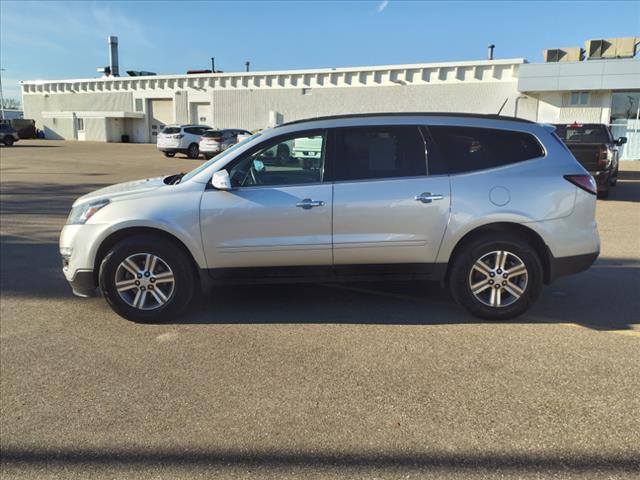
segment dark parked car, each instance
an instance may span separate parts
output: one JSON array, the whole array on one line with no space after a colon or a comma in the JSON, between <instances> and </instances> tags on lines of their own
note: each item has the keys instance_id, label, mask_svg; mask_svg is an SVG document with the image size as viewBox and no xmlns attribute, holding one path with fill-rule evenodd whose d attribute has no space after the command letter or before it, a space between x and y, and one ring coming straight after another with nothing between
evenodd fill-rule
<instances>
[{"instance_id":1,"label":"dark parked car","mask_svg":"<svg viewBox=\"0 0 640 480\"><path fill-rule=\"evenodd\" d=\"M12 126L7 123L0 123L0 142L7 146L11 146L20 139L16 131Z\"/></svg>"},{"instance_id":2,"label":"dark parked car","mask_svg":"<svg viewBox=\"0 0 640 480\"><path fill-rule=\"evenodd\" d=\"M596 180L599 198L607 198L610 188L616 184L618 176L618 151L616 147L626 143L627 137L621 137L614 140L610 130L605 124L556 124L556 133L567 146L574 156L583 167L589 171Z\"/></svg>"}]
</instances>

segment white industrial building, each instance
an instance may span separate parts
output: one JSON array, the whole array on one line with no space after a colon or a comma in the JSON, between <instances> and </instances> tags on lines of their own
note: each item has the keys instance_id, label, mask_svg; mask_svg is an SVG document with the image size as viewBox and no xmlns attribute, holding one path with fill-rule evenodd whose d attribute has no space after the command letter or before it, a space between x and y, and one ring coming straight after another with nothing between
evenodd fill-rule
<instances>
[{"instance_id":1,"label":"white industrial building","mask_svg":"<svg viewBox=\"0 0 640 480\"><path fill-rule=\"evenodd\" d=\"M534 64L522 59L510 59L326 69L122 77L65 80L25 81L21 83L25 118L34 119L47 138L121 142L124 134L133 142L155 142L155 136L165 124L199 123L222 128L241 128L251 130L297 119L344 113L423 111L497 113L502 107L502 114L543 122L589 122L611 124L616 136L628 136L628 142L622 153L623 158L640 159L640 61L634 58L638 38L601 40L597 51L592 40L587 43L588 60L582 60L583 51L579 49L557 49L545 51L547 62ZM626 51L614 51L617 44Z\"/></svg>"}]
</instances>

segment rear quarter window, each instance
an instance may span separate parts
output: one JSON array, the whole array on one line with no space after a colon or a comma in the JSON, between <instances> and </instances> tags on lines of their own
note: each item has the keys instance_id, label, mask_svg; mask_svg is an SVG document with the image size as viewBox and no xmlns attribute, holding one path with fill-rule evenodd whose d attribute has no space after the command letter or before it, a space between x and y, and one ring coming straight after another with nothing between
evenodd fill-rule
<instances>
[{"instance_id":1,"label":"rear quarter window","mask_svg":"<svg viewBox=\"0 0 640 480\"><path fill-rule=\"evenodd\" d=\"M508 130L471 127L443 126L429 126L429 132L439 151L441 159L437 164L432 166L430 173L434 174L445 173L460 173L497 167L516 163L544 156L544 150L536 138L532 135L527 133Z\"/></svg>"}]
</instances>

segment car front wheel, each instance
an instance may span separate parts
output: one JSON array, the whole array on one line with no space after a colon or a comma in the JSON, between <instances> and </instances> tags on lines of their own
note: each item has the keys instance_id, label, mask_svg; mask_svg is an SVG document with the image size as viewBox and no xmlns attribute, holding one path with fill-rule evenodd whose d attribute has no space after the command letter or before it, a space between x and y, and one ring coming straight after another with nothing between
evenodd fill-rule
<instances>
[{"instance_id":1,"label":"car front wheel","mask_svg":"<svg viewBox=\"0 0 640 480\"><path fill-rule=\"evenodd\" d=\"M449 284L452 296L473 315L490 320L504 320L516 317L528 310L538 297L542 287L543 273L541 262L537 253L527 242L516 236L509 236L498 234L490 234L483 238L479 238L464 246L453 262Z\"/></svg>"},{"instance_id":2,"label":"car front wheel","mask_svg":"<svg viewBox=\"0 0 640 480\"><path fill-rule=\"evenodd\" d=\"M13 137L9 136L6 136L3 141L6 146L12 146L14 142L14 141Z\"/></svg>"},{"instance_id":3,"label":"car front wheel","mask_svg":"<svg viewBox=\"0 0 640 480\"><path fill-rule=\"evenodd\" d=\"M162 238L146 236L136 236L124 240L115 245L102 261L99 270L99 284L105 298L113 310L122 317L137 322L159 322L172 320L185 310L194 294L194 275L190 260L184 252L171 242Z\"/></svg>"}]
</instances>

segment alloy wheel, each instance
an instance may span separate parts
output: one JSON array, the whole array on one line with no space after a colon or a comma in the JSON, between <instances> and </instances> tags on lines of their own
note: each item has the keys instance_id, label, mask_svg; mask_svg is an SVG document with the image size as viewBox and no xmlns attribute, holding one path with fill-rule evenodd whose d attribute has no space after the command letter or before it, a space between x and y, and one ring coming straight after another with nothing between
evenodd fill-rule
<instances>
[{"instance_id":1,"label":"alloy wheel","mask_svg":"<svg viewBox=\"0 0 640 480\"><path fill-rule=\"evenodd\" d=\"M497 250L485 254L472 265L468 280L470 291L476 299L485 305L492 307L506 307L518 301L525 292L528 284L528 271L523 261L514 253L504 250Z\"/></svg>"},{"instance_id":2,"label":"alloy wheel","mask_svg":"<svg viewBox=\"0 0 640 480\"><path fill-rule=\"evenodd\" d=\"M115 287L121 299L130 306L142 310L152 310L162 307L171 299L175 288L175 276L168 264L158 256L147 253L138 253L125 258L118 266L115 273Z\"/></svg>"}]
</instances>

